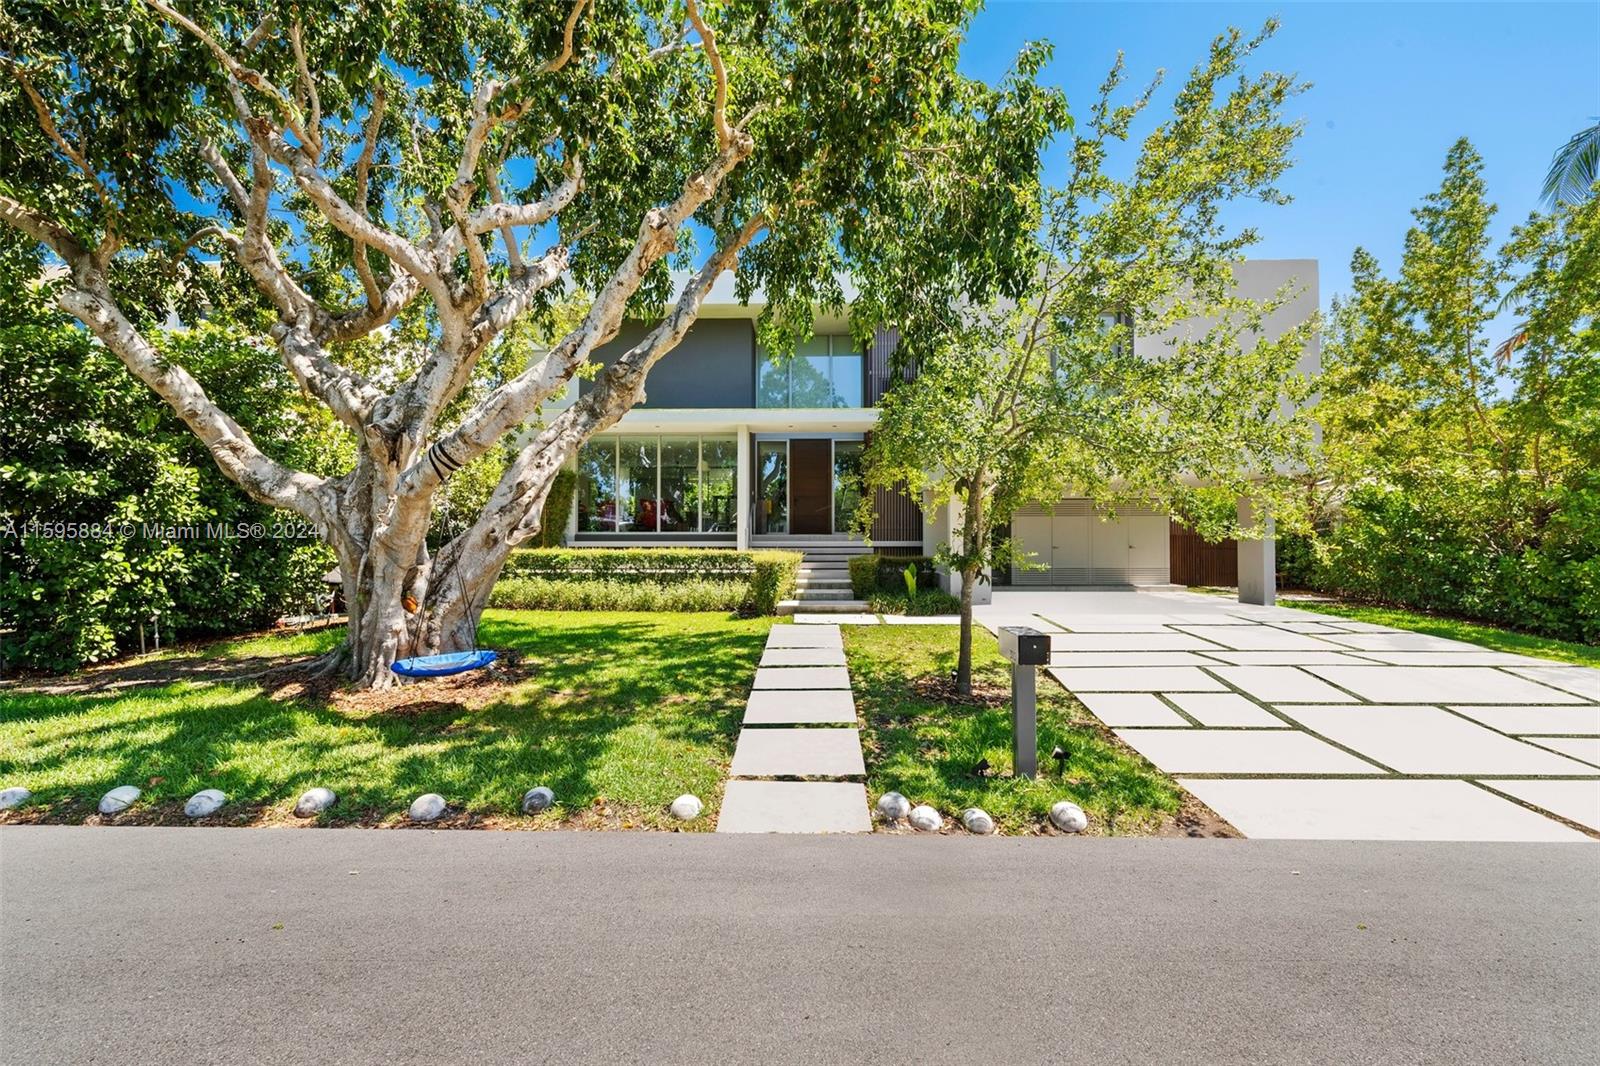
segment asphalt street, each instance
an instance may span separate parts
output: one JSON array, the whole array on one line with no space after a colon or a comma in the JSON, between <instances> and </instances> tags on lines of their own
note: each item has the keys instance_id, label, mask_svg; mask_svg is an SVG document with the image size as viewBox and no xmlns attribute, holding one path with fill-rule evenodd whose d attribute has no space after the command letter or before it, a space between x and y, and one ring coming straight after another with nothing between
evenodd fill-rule
<instances>
[{"instance_id":1,"label":"asphalt street","mask_svg":"<svg viewBox=\"0 0 1600 1066\"><path fill-rule=\"evenodd\" d=\"M797 837L432 831L32 827L0 828L0 1060L6 1064L768 1062L1594 1063L1600 1044L1600 849L1590 844L1380 844L1283 841Z\"/></svg>"}]
</instances>

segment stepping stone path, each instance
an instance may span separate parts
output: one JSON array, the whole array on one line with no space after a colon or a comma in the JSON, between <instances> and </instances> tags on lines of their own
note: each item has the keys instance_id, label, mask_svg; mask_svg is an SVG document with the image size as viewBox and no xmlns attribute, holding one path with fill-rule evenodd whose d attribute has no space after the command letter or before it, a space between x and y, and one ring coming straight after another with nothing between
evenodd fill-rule
<instances>
[{"instance_id":1,"label":"stepping stone path","mask_svg":"<svg viewBox=\"0 0 1600 1066\"><path fill-rule=\"evenodd\" d=\"M865 768L839 624L808 621L804 624L782 624L772 627L747 705L716 830L725 833L852 833L872 831L864 784Z\"/></svg>"}]
</instances>

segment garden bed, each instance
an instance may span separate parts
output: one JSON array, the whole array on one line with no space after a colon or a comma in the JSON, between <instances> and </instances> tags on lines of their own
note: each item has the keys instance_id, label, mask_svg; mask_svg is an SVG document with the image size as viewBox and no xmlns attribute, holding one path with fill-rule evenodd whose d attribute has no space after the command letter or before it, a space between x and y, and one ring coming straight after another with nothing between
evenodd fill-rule
<instances>
[{"instance_id":1,"label":"garden bed","mask_svg":"<svg viewBox=\"0 0 1600 1066\"><path fill-rule=\"evenodd\" d=\"M895 790L914 802L931 804L956 826L963 809L977 806L989 813L1002 833L1017 835L1051 833L1047 815L1053 802L1069 799L1090 815L1089 833L1101 835L1237 836L1232 827L1129 748L1054 681L1041 675L1038 687L1039 776L1032 781L1011 777L1011 728L1008 667L991 635L981 629L974 634L974 697L956 697L949 679L956 663L959 630L952 626L846 626L845 647L861 717L870 799ZM1063 773L1048 756L1057 745L1070 753Z\"/></svg>"}]
</instances>

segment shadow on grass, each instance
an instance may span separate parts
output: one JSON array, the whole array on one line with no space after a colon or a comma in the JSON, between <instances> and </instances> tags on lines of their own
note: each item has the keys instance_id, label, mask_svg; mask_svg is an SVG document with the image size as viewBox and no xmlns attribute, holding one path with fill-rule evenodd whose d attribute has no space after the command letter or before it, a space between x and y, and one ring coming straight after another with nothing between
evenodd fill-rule
<instances>
[{"instance_id":1,"label":"shadow on grass","mask_svg":"<svg viewBox=\"0 0 1600 1066\"><path fill-rule=\"evenodd\" d=\"M37 802L12 820L81 820L104 790L130 782L146 790L140 807L157 812L202 788L221 788L239 808L284 809L303 789L322 784L341 796L327 822L391 820L422 792L439 792L455 807L495 814L516 815L522 792L536 783L553 787L563 809L542 818L553 825L576 810L600 809L617 819L665 825L664 806L681 791L697 792L712 810L769 620L743 620L714 615L597 615L490 612L480 642L506 650L518 663L512 682L474 708L445 695L382 711L342 706L338 696L281 698L258 682L193 683L181 661L165 685L128 691L64 694L0 691L0 781L32 788Z\"/></svg>"}]
</instances>

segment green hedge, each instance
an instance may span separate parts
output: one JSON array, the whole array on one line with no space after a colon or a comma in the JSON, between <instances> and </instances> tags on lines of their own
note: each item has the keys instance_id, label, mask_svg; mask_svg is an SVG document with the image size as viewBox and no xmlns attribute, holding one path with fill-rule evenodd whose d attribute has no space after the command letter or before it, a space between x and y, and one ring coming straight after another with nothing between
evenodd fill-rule
<instances>
[{"instance_id":1,"label":"green hedge","mask_svg":"<svg viewBox=\"0 0 1600 1066\"><path fill-rule=\"evenodd\" d=\"M903 587L897 592L880 591L867 596L868 611L872 613L915 616L950 615L959 613L961 604L958 597L937 589L921 589L914 600L909 599Z\"/></svg>"},{"instance_id":2,"label":"green hedge","mask_svg":"<svg viewBox=\"0 0 1600 1066\"><path fill-rule=\"evenodd\" d=\"M596 609L661 609L737 610L756 615L774 614L779 601L793 597L802 554L788 551L740 551L711 548L566 548L562 549L518 549L509 558L496 591L508 582L538 580L542 585L581 584L590 587L586 595L611 599L585 606ZM638 593L642 599L658 594L665 603L673 597L671 590L696 585L699 590L689 599L711 601L710 586L720 589L715 606L689 607L632 607L620 605L631 596L619 590L631 586L657 589L657 593ZM738 588L739 596L727 603L728 588ZM546 599L557 594L544 590Z\"/></svg>"},{"instance_id":3,"label":"green hedge","mask_svg":"<svg viewBox=\"0 0 1600 1066\"><path fill-rule=\"evenodd\" d=\"M938 584L938 576L932 558L927 556L900 556L872 553L853 557L848 565L852 591L855 598L865 600L880 592L897 593L903 597L905 592L903 572L908 563L917 566L917 585L920 590L935 589Z\"/></svg>"},{"instance_id":4,"label":"green hedge","mask_svg":"<svg viewBox=\"0 0 1600 1066\"><path fill-rule=\"evenodd\" d=\"M600 579L554 579L531 577L501 579L490 594L489 606L502 608L559 610L682 611L739 611L749 598L749 585L740 581L712 581L696 579L670 583L620 581Z\"/></svg>"}]
</instances>

